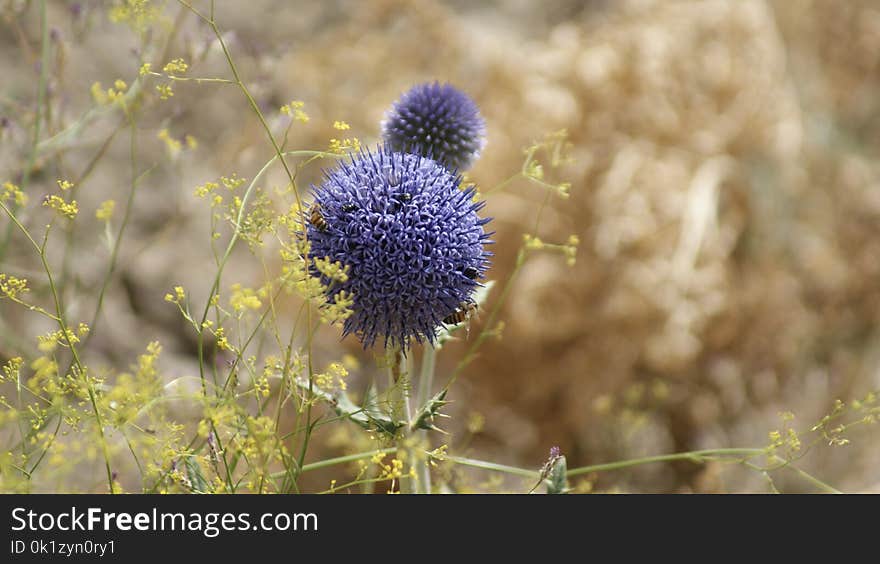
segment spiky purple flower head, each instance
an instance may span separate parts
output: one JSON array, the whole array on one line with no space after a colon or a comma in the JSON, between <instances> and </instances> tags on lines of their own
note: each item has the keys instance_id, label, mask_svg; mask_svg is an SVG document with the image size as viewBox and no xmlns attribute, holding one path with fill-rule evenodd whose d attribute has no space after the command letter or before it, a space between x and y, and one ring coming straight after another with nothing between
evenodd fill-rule
<instances>
[{"instance_id":1,"label":"spiky purple flower head","mask_svg":"<svg viewBox=\"0 0 880 564\"><path fill-rule=\"evenodd\" d=\"M460 188L461 178L436 162L418 155L395 152L386 145L374 151L362 151L326 174L325 181L313 191L324 225L309 224L307 233L312 257L327 257L350 267L347 282L332 284L327 291L334 293L344 290L354 295L353 314L345 321L344 334L355 333L366 347L379 340L386 346L408 347L412 340L433 342L442 320L472 299L472 294L487 270L491 253L483 248L491 242L483 227L492 218L480 218L477 213L485 203L473 201L474 187Z\"/></svg>"},{"instance_id":2,"label":"spiky purple flower head","mask_svg":"<svg viewBox=\"0 0 880 564\"><path fill-rule=\"evenodd\" d=\"M455 170L466 170L478 156L485 143L485 123L475 102L468 96L451 85L435 82L418 85L405 92L389 111L382 125L384 142L396 151L417 153L434 159Z\"/></svg>"}]
</instances>

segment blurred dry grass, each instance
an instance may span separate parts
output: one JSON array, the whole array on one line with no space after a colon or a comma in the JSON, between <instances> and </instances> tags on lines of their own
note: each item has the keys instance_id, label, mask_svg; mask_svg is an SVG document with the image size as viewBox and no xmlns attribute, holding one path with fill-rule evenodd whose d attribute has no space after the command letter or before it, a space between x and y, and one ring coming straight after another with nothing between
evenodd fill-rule
<instances>
[{"instance_id":1,"label":"blurred dry grass","mask_svg":"<svg viewBox=\"0 0 880 564\"><path fill-rule=\"evenodd\" d=\"M571 199L554 203L537 233L546 240L562 240L575 232L583 244L573 270L556 255L535 256L520 274L504 312L505 339L489 343L453 392L458 437L478 457L538 468L551 445L560 444L571 466L697 448L764 445L782 410L792 411L803 426L826 414L835 398L850 399L880 387L880 184L876 157L880 133L880 5L875 1L653 0L472 3L458 1L286 2L217 3L234 55L261 106L271 111L292 99L303 99L313 120L290 139L295 148L326 147L333 119L346 119L363 142L374 143L383 111L410 84L429 79L449 80L475 97L489 121L489 144L470 177L487 189L519 169L524 145L548 132L566 127L573 143L573 161L558 177L572 182ZM165 162L147 180L140 194L130 242L106 308L98 345L109 362L133 357L149 339L158 338L172 354L166 360L170 373L193 373L192 343L172 308L163 308L162 295L175 283L205 293L213 259L205 252L207 215L190 197L194 185L234 170L247 177L271 154L258 125L232 87L180 86L174 98L141 121L141 162ZM64 40L65 62L57 124L87 108L89 85L135 72L126 30L106 22L93 2L74 26L64 3L56 3L50 13ZM12 120L1 135L0 178L18 174L28 133L16 125L17 101L33 95L34 18L21 34L0 34L3 113ZM658 466L603 476L599 486L635 491L761 491L760 475L683 464ZM877 490L880 436L861 432L845 450L821 448L809 456L805 467L843 490ZM488 200L498 239L491 279L506 279L523 231L532 231L533 209L545 195L533 186L518 184ZM127 183L127 145L120 139L80 193L82 208L92 209ZM225 64L204 30L188 18L182 26L171 53L192 60L200 76L220 76ZM93 129L58 161L42 164L79 172L115 124L108 121ZM196 154L170 165L154 135L164 121L178 137L190 132L202 142ZM106 257L89 250L94 241L83 236L71 270L82 289L98 283ZM19 314L4 305L1 333L26 339L44 329L19 325ZM260 267L243 252L230 269L240 281L258 283ZM462 347L456 344L441 356L441 368L450 370ZM472 437L463 425L476 411L486 424ZM337 335L327 332L321 342L328 359L338 347ZM48 173L38 178L45 192L56 176ZM93 28L78 38L75 30L87 20ZM21 56L20 42L30 43L31 60ZM359 347L349 339L342 346L355 354Z\"/></svg>"}]
</instances>

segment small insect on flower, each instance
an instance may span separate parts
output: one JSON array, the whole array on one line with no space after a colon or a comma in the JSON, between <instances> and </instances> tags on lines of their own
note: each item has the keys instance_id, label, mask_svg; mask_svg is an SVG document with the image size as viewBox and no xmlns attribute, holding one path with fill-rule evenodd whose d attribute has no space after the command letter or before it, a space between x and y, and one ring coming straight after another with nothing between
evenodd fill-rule
<instances>
[{"instance_id":1,"label":"small insect on flower","mask_svg":"<svg viewBox=\"0 0 880 564\"><path fill-rule=\"evenodd\" d=\"M470 320L476 313L478 309L478 304L471 302L462 302L454 312L444 318L442 321L444 325L459 325L465 322L466 338L469 338L470 324Z\"/></svg>"},{"instance_id":2,"label":"small insect on flower","mask_svg":"<svg viewBox=\"0 0 880 564\"><path fill-rule=\"evenodd\" d=\"M327 231L328 225L325 219L322 214L320 204L316 202L311 206L310 211L310 217L309 221L315 228L322 232Z\"/></svg>"},{"instance_id":3,"label":"small insect on flower","mask_svg":"<svg viewBox=\"0 0 880 564\"><path fill-rule=\"evenodd\" d=\"M478 306L476 303L467 302L460 304L459 308L443 319L443 323L447 325L457 325L469 321L470 317L478 311Z\"/></svg>"}]
</instances>

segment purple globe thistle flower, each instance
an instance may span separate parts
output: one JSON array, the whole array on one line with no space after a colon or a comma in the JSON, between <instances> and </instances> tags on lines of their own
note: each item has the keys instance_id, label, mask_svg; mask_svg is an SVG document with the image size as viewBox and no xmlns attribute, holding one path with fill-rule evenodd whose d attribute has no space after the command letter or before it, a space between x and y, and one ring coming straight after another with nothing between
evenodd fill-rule
<instances>
[{"instance_id":1,"label":"purple globe thistle flower","mask_svg":"<svg viewBox=\"0 0 880 564\"><path fill-rule=\"evenodd\" d=\"M466 170L478 156L485 143L485 123L475 102L468 96L451 85L435 82L417 85L402 95L389 111L382 125L384 142L396 151L417 153L436 160L455 170Z\"/></svg>"},{"instance_id":2,"label":"purple globe thistle flower","mask_svg":"<svg viewBox=\"0 0 880 564\"><path fill-rule=\"evenodd\" d=\"M491 254L483 248L492 242L482 228L492 218L480 218L477 213L485 202L473 202L474 188L460 189L461 178L436 162L419 155L394 152L387 145L373 152L362 152L326 174L322 184L314 190L315 200L307 232L312 257L327 257L350 267L347 282L332 284L325 278L329 294L344 290L354 295L353 314L345 321L344 334L355 333L366 348L379 339L387 346L399 346L405 350L413 340L433 342L442 320L473 299L472 294L487 270Z\"/></svg>"}]
</instances>

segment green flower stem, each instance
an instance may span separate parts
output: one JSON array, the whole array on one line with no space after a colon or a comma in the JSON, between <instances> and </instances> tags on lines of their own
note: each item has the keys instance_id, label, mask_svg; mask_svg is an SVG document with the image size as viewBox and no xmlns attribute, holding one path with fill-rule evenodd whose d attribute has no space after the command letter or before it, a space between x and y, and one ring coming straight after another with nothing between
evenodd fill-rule
<instances>
[{"instance_id":1,"label":"green flower stem","mask_svg":"<svg viewBox=\"0 0 880 564\"><path fill-rule=\"evenodd\" d=\"M436 364L436 349L430 344L424 347L416 404L419 409L423 408L430 398ZM420 460L416 466L417 480L417 493L431 493L430 462L426 456L425 460ZM430 451L431 444L427 430L418 430L415 436L424 450Z\"/></svg>"},{"instance_id":2,"label":"green flower stem","mask_svg":"<svg viewBox=\"0 0 880 564\"><path fill-rule=\"evenodd\" d=\"M766 448L722 448L720 449L708 449L638 458L609 463L585 466L568 470L566 476L570 478L580 475L617 470L650 464L677 461L687 461L699 464L713 460L726 460L733 463L741 463L757 471L765 473L776 468L767 469L749 463L749 460L761 456L767 456L776 463L785 462L781 457L770 454ZM447 456L446 460L466 466L531 478L540 478L540 472L486 461L456 456ZM802 478L822 491L838 494L842 492L799 468L786 464L777 468L788 467Z\"/></svg>"},{"instance_id":3,"label":"green flower stem","mask_svg":"<svg viewBox=\"0 0 880 564\"><path fill-rule=\"evenodd\" d=\"M408 393L403 381L403 354L398 346L385 352L389 360L389 376L388 399L391 410L391 417L392 421L408 422L410 417L407 397ZM397 451L403 454L406 462L412 466L415 462L415 451L409 445L412 439L408 430L409 425L403 425L398 432L397 443ZM405 477L400 480L400 493L416 493L412 479Z\"/></svg>"},{"instance_id":4,"label":"green flower stem","mask_svg":"<svg viewBox=\"0 0 880 564\"><path fill-rule=\"evenodd\" d=\"M445 459L451 462L465 466L500 472L535 479L540 475L538 471L526 469L485 461L464 457L448 455Z\"/></svg>"},{"instance_id":5,"label":"green flower stem","mask_svg":"<svg viewBox=\"0 0 880 564\"><path fill-rule=\"evenodd\" d=\"M83 379L86 385L90 403L94 412L104 459L109 489L110 494L114 493L114 489L109 450L105 435L103 418L97 404L97 399L94 389L93 383L79 357L78 351L71 339L72 332L66 320L65 309L46 256L46 244L49 233L49 228L46 230L42 244L38 244L27 229L4 203L0 201L0 207L8 216L12 222L28 240L37 252L46 275L57 315L57 320L61 333L72 356L73 364L77 369L77 375Z\"/></svg>"}]
</instances>

